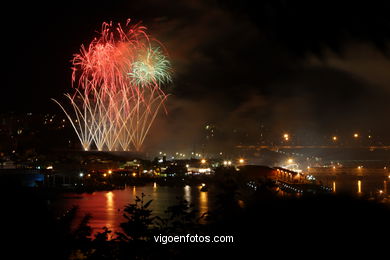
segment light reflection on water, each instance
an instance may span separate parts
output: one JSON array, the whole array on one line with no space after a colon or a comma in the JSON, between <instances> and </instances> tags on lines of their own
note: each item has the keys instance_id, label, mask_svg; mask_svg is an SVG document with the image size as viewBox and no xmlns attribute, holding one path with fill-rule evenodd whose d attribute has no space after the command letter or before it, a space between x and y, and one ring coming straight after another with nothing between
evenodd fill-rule
<instances>
[{"instance_id":1,"label":"light reflection on water","mask_svg":"<svg viewBox=\"0 0 390 260\"><path fill-rule=\"evenodd\" d=\"M191 198L191 187L188 185L187 184L184 188L184 199L190 204L192 203Z\"/></svg>"},{"instance_id":2,"label":"light reflection on water","mask_svg":"<svg viewBox=\"0 0 390 260\"><path fill-rule=\"evenodd\" d=\"M188 185L184 187L177 187L161 186L154 183L144 186L130 186L122 190L104 191L100 191L89 194L67 194L67 198L56 202L56 206L60 211L64 211L75 205L79 207L74 224L74 228L86 214L90 214L92 217L89 224L92 228L94 233L103 231L102 227L107 227L114 232L120 231L120 223L124 222L123 209L130 203L134 203L136 196L141 198L141 194L145 193L144 203L153 200L149 208L153 210L153 215L164 216L165 212L169 206L177 204L179 199L184 199L193 204L198 211L199 217L209 210L209 203L208 192L202 192L196 187L192 187Z\"/></svg>"},{"instance_id":3,"label":"light reflection on water","mask_svg":"<svg viewBox=\"0 0 390 260\"><path fill-rule=\"evenodd\" d=\"M208 211L208 192L200 192L199 201L199 210L202 214Z\"/></svg>"},{"instance_id":4,"label":"light reflection on water","mask_svg":"<svg viewBox=\"0 0 390 260\"><path fill-rule=\"evenodd\" d=\"M357 192L358 194L362 193L361 184L361 180L358 180L357 185L358 189L357 187Z\"/></svg>"},{"instance_id":5,"label":"light reflection on water","mask_svg":"<svg viewBox=\"0 0 390 260\"><path fill-rule=\"evenodd\" d=\"M114 197L114 193L111 191L110 191L105 194L106 198L106 206L107 218L106 227L110 229L114 227L115 221L115 213L116 215L115 209L115 205L113 197Z\"/></svg>"},{"instance_id":6,"label":"light reflection on water","mask_svg":"<svg viewBox=\"0 0 390 260\"><path fill-rule=\"evenodd\" d=\"M331 187L335 193L346 193L360 195L372 195L376 194L380 192L384 194L388 194L387 186L389 181L384 175L376 175L374 174L370 175L368 174L364 175L344 174L346 175L318 174L320 175L315 175L316 179L322 182L326 186Z\"/></svg>"}]
</instances>

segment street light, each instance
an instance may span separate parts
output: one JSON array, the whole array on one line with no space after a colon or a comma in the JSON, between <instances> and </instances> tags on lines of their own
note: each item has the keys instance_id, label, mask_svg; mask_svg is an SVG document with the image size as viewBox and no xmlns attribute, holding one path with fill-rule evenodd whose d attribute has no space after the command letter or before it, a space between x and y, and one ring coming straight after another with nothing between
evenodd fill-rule
<instances>
[{"instance_id":1,"label":"street light","mask_svg":"<svg viewBox=\"0 0 390 260\"><path fill-rule=\"evenodd\" d=\"M204 160L203 158L201 161L201 164L205 164L206 162L205 158Z\"/></svg>"},{"instance_id":2,"label":"street light","mask_svg":"<svg viewBox=\"0 0 390 260\"><path fill-rule=\"evenodd\" d=\"M240 164L243 164L244 163L244 159L242 158L240 158L239 161Z\"/></svg>"},{"instance_id":3,"label":"street light","mask_svg":"<svg viewBox=\"0 0 390 260\"><path fill-rule=\"evenodd\" d=\"M289 140L289 134L285 133L283 136L284 140L287 141Z\"/></svg>"}]
</instances>

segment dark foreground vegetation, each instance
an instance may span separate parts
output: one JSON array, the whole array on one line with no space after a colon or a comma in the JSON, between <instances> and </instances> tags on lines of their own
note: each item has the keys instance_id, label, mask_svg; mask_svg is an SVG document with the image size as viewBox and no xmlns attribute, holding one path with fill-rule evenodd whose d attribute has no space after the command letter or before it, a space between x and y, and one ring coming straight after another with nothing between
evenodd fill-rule
<instances>
[{"instance_id":1,"label":"dark foreground vegetation","mask_svg":"<svg viewBox=\"0 0 390 260\"><path fill-rule=\"evenodd\" d=\"M167 214L165 218L155 217L149 207L154 201L146 201L140 196L134 203L127 206L124 211L126 221L121 225L122 232L114 234L108 229L91 237L92 230L87 223L92 216L85 216L76 229L71 229L71 224L78 208L71 208L64 216L56 217L51 214L47 198L47 194L29 190L15 192L4 189L1 193L2 237L2 255L10 254L10 259L161 259L229 259L238 254L245 259L260 259L300 257L317 259L327 257L360 255L368 252L371 260L387 251L389 242L389 228L390 212L388 206L374 202L341 195L318 194L299 197L281 197L275 194L266 181L256 192L246 193L242 188L242 181L230 172L217 172L213 184L216 196L214 210L199 218L195 210L179 197L176 205L167 209ZM234 243L156 243L153 236L164 235L229 235L234 237Z\"/></svg>"}]
</instances>

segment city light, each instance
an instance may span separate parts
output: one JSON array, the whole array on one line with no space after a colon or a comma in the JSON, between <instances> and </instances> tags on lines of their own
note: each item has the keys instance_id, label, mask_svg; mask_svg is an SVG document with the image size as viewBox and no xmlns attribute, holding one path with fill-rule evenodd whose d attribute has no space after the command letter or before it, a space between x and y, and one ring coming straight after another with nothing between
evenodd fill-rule
<instances>
[{"instance_id":1,"label":"city light","mask_svg":"<svg viewBox=\"0 0 390 260\"><path fill-rule=\"evenodd\" d=\"M290 158L286 161L290 164L294 163L293 162L293 159L291 158Z\"/></svg>"},{"instance_id":2,"label":"city light","mask_svg":"<svg viewBox=\"0 0 390 260\"><path fill-rule=\"evenodd\" d=\"M290 137L289 138L289 134L285 133L283 136L284 140L287 141L288 141Z\"/></svg>"},{"instance_id":3,"label":"city light","mask_svg":"<svg viewBox=\"0 0 390 260\"><path fill-rule=\"evenodd\" d=\"M80 173L79 176L82 177L85 175L82 173Z\"/></svg>"},{"instance_id":4,"label":"city light","mask_svg":"<svg viewBox=\"0 0 390 260\"><path fill-rule=\"evenodd\" d=\"M356 138L360 137L359 136L359 134L358 133L354 133L353 137Z\"/></svg>"},{"instance_id":5,"label":"city light","mask_svg":"<svg viewBox=\"0 0 390 260\"><path fill-rule=\"evenodd\" d=\"M338 140L337 136L333 136L332 139L333 141L337 141Z\"/></svg>"},{"instance_id":6,"label":"city light","mask_svg":"<svg viewBox=\"0 0 390 260\"><path fill-rule=\"evenodd\" d=\"M200 173L206 174L210 174L211 173L211 169L209 168L199 168L198 171Z\"/></svg>"},{"instance_id":7,"label":"city light","mask_svg":"<svg viewBox=\"0 0 390 260\"><path fill-rule=\"evenodd\" d=\"M202 159L201 162L203 164L207 163L206 162L206 159Z\"/></svg>"}]
</instances>

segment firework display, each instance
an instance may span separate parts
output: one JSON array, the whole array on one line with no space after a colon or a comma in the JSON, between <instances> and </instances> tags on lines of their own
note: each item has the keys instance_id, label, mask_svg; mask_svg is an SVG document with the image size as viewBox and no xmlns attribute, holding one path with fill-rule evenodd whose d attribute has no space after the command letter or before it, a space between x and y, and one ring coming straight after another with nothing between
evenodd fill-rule
<instances>
[{"instance_id":1,"label":"firework display","mask_svg":"<svg viewBox=\"0 0 390 260\"><path fill-rule=\"evenodd\" d=\"M138 24L130 26L130 19L123 28L119 23L115 26L111 23L104 23L99 37L94 39L87 48L82 46L79 54L74 55L72 80L74 93L65 95L70 102L72 109L67 109L59 102L54 100L66 114L80 141L84 150L89 150L93 147L100 151L140 151L144 141L158 112L163 105L168 95L163 91L162 86L171 82L171 66L163 47L158 41L151 39L146 32L146 28Z\"/></svg>"}]
</instances>

